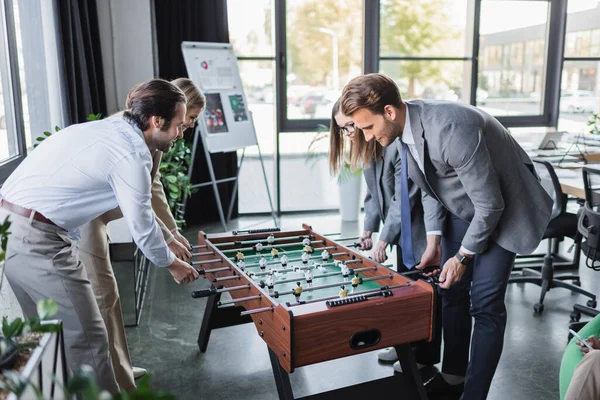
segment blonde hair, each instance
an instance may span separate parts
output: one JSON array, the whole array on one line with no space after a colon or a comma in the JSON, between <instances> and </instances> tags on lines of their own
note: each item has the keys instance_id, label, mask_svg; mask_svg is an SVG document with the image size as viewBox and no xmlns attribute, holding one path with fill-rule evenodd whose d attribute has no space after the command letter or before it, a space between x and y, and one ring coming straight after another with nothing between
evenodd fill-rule
<instances>
[{"instance_id":1,"label":"blonde hair","mask_svg":"<svg viewBox=\"0 0 600 400\"><path fill-rule=\"evenodd\" d=\"M340 128L335 121L335 117L340 111L340 99L338 99L332 108L332 112L330 124L330 136L329 159L330 172L335 176L342 169L345 163L348 163L351 171L355 171L360 167L368 168L373 160L379 159L382 154L382 148L380 144L374 140L369 142L365 140L363 132L357 128L354 141L346 140L344 136L340 132Z\"/></svg>"},{"instance_id":2,"label":"blonde hair","mask_svg":"<svg viewBox=\"0 0 600 400\"><path fill-rule=\"evenodd\" d=\"M205 97L195 83L191 80L187 78L178 78L170 82L179 88L186 96L186 106L188 109L194 107L199 107L203 111L206 106L206 99Z\"/></svg>"}]
</instances>

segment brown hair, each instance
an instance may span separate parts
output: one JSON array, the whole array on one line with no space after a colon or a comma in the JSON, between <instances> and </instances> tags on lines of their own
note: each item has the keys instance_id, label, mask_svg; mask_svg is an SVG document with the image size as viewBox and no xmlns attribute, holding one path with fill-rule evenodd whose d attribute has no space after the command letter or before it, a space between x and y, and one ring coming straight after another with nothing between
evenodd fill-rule
<instances>
[{"instance_id":1,"label":"brown hair","mask_svg":"<svg viewBox=\"0 0 600 400\"><path fill-rule=\"evenodd\" d=\"M178 78L170 82L179 88L184 94L186 98L186 105L188 109L194 107L198 107L202 111L204 111L206 104L206 98L197 86L193 81L187 78Z\"/></svg>"},{"instance_id":2,"label":"brown hair","mask_svg":"<svg viewBox=\"0 0 600 400\"><path fill-rule=\"evenodd\" d=\"M155 116L162 117L165 121L163 126L170 126L171 121L174 116L178 106L186 103L186 98L183 92L175 85L165 80L159 79L153 79L142 83L133 88L129 93L127 97L125 106L124 117L133 120L143 132L148 129L150 117Z\"/></svg>"},{"instance_id":3,"label":"brown hair","mask_svg":"<svg viewBox=\"0 0 600 400\"><path fill-rule=\"evenodd\" d=\"M340 112L340 99L338 99L332 108L332 112L330 124L330 137L329 160L330 170L333 175L337 175L344 163L349 161L351 171L355 171L360 166L361 162L364 167L369 167L371 161L380 158L382 153L382 148L377 141L373 141L367 142L361 130L357 129L354 141L345 140L335 120L335 116Z\"/></svg>"},{"instance_id":4,"label":"brown hair","mask_svg":"<svg viewBox=\"0 0 600 400\"><path fill-rule=\"evenodd\" d=\"M392 79L385 75L377 73L373 73L353 78L342 91L341 108L344 115L352 116L357 110L366 108L374 114L383 115L385 105L391 105L397 108L401 108L402 100L398 87Z\"/></svg>"}]
</instances>

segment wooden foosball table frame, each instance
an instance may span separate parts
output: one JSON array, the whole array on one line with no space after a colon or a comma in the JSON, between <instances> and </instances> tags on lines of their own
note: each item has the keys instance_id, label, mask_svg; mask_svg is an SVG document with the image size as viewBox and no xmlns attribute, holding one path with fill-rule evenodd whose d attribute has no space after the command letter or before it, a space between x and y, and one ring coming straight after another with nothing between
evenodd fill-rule
<instances>
[{"instance_id":1,"label":"wooden foosball table frame","mask_svg":"<svg viewBox=\"0 0 600 400\"><path fill-rule=\"evenodd\" d=\"M434 285L422 280L412 280L365 257L356 251L315 232L306 224L302 230L281 232L262 230L258 233L227 233L207 235L199 232L195 265L201 265L198 271L212 283L212 288L193 292L192 297L208 297L198 340L200 351L206 352L211 331L219 328L252 322L267 345L280 399L294 399L289 377L295 368L389 347L395 347L405 376L416 388L420 399L427 398L415 360L411 344L439 340L440 333L434 320L436 299ZM381 286L380 292L374 289L348 294L346 303L332 305L332 298L293 302L282 302L275 292L268 292L262 283L253 279L225 254L248 243L264 242L267 234L273 235L277 241L277 246L296 243L303 238L322 243L320 247L336 248L337 260L353 262L353 266L360 266L361 274L366 280L378 279ZM227 292L233 300L221 301L221 294ZM354 302L353 298L364 294L368 299Z\"/></svg>"}]
</instances>

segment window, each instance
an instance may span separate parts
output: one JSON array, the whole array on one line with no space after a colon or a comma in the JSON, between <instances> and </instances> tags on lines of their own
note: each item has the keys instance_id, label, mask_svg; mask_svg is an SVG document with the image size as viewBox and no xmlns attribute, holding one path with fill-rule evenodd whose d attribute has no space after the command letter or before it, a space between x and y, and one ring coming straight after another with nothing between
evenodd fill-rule
<instances>
[{"instance_id":1,"label":"window","mask_svg":"<svg viewBox=\"0 0 600 400\"><path fill-rule=\"evenodd\" d=\"M472 37L473 27L473 14L474 0L426 0L418 2L407 0L380 0L379 71L386 74L396 81L403 97L408 100L413 99L438 99L469 103L471 94L471 71L473 43Z\"/></svg>"},{"instance_id":2,"label":"window","mask_svg":"<svg viewBox=\"0 0 600 400\"><path fill-rule=\"evenodd\" d=\"M23 159L26 153L25 147L20 96L19 73L17 62L17 49L15 37L15 22L12 2L7 0L0 0L0 52L2 56L0 60L0 184L4 181Z\"/></svg>"},{"instance_id":3,"label":"window","mask_svg":"<svg viewBox=\"0 0 600 400\"><path fill-rule=\"evenodd\" d=\"M481 4L480 35L480 53L485 55L488 48L494 49L496 56L493 63L480 63L479 70L478 91L475 104L495 116L543 115L542 102L545 91L544 79L546 71L544 52L548 36L549 3L544 1L483 0ZM527 15L527 18L515 18L516 15Z\"/></svg>"},{"instance_id":4,"label":"window","mask_svg":"<svg viewBox=\"0 0 600 400\"><path fill-rule=\"evenodd\" d=\"M275 100L275 61L274 21L273 16L274 9L273 0L255 0L251 2L244 0L228 0L229 36L239 61L239 68L249 108L253 120L258 142L263 158L270 193L274 202L275 189L274 184L275 162ZM238 160L245 154L239 174L239 212L244 214L271 212L264 178L257 147L249 147L247 150L238 150Z\"/></svg>"},{"instance_id":5,"label":"window","mask_svg":"<svg viewBox=\"0 0 600 400\"><path fill-rule=\"evenodd\" d=\"M559 129L574 133L587 132L587 122L594 113L599 113L600 91L598 71L600 67L600 8L597 3L584 0L570 0L568 5L566 31L566 41L561 83L559 114Z\"/></svg>"}]
</instances>

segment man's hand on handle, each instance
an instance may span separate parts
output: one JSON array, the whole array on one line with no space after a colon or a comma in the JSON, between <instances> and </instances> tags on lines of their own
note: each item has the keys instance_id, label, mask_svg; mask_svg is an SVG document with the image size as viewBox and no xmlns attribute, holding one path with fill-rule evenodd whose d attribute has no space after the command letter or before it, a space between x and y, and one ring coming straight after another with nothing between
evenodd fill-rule
<instances>
[{"instance_id":1,"label":"man's hand on handle","mask_svg":"<svg viewBox=\"0 0 600 400\"><path fill-rule=\"evenodd\" d=\"M173 262L168 268L176 283L181 284L189 283L194 281L199 278L198 272L191 266L187 263L177 258Z\"/></svg>"},{"instance_id":2,"label":"man's hand on handle","mask_svg":"<svg viewBox=\"0 0 600 400\"><path fill-rule=\"evenodd\" d=\"M180 242L176 238L170 242L168 246L170 250L174 253L176 257L182 260L187 261L191 260L192 256L191 252L186 247L185 245Z\"/></svg>"}]
</instances>

